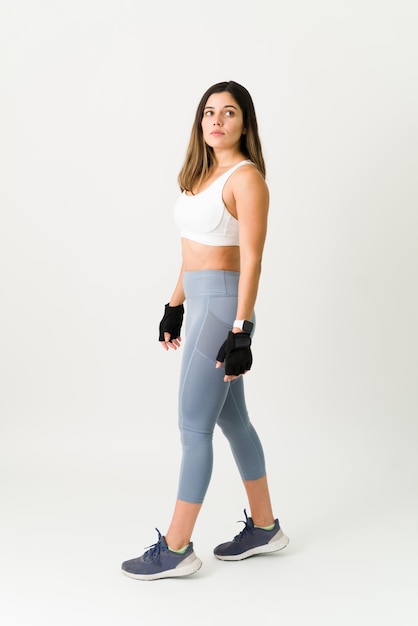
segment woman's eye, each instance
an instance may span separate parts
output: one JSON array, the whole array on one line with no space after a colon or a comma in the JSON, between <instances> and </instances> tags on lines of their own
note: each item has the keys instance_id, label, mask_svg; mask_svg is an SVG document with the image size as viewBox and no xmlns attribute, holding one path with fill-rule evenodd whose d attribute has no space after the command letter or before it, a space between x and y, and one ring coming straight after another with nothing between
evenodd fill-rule
<instances>
[{"instance_id":1,"label":"woman's eye","mask_svg":"<svg viewBox=\"0 0 418 626\"><path fill-rule=\"evenodd\" d=\"M225 116L233 116L234 114L235 113L231 110L226 110L225 112Z\"/></svg>"},{"instance_id":2,"label":"woman's eye","mask_svg":"<svg viewBox=\"0 0 418 626\"><path fill-rule=\"evenodd\" d=\"M208 117L212 115L212 111L211 110L207 110L206 112L205 110L205 116L209 116Z\"/></svg>"}]
</instances>

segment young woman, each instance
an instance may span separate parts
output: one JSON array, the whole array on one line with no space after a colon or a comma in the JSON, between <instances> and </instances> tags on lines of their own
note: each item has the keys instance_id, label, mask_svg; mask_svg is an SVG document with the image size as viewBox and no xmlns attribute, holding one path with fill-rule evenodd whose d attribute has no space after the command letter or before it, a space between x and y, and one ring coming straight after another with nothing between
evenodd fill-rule
<instances>
[{"instance_id":1,"label":"young woman","mask_svg":"<svg viewBox=\"0 0 418 626\"><path fill-rule=\"evenodd\" d=\"M274 517L268 487L263 449L256 432L249 419L244 398L243 376L252 366L251 345L254 321L254 309L258 290L267 225L269 194L265 179L265 167L252 97L243 86L231 81L215 84L206 91L198 105L184 164L179 175L180 196L175 207L175 220L182 239L182 265L178 281L161 321L159 339L164 350L177 350L181 344L181 329L184 311L183 303L187 300L186 336L179 389L179 425L183 450L178 492L171 523L164 538L158 530L158 542L141 556L123 563L121 568L128 576L145 580L192 574L201 567L201 562L194 552L191 536L210 481L213 461L212 439L215 426L219 426L228 439L247 494L251 516L246 518L244 529L233 540L215 547L214 555L221 560L240 560L256 554L281 550L289 541Z\"/></svg>"}]
</instances>

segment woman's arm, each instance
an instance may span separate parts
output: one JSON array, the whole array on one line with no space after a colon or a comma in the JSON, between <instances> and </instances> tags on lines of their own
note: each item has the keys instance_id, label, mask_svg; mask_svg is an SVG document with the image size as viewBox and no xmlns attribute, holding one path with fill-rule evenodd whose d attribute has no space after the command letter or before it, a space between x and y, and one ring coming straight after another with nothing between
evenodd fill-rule
<instances>
[{"instance_id":1,"label":"woman's arm","mask_svg":"<svg viewBox=\"0 0 418 626\"><path fill-rule=\"evenodd\" d=\"M235 177L233 192L236 204L237 216L239 223L240 257L240 273L236 319L244 319L251 320L253 314L256 301L261 271L263 251L266 237L269 202L269 191L264 179L255 167L239 172L240 176ZM234 329L235 332L240 332L240 329Z\"/></svg>"},{"instance_id":2,"label":"woman's arm","mask_svg":"<svg viewBox=\"0 0 418 626\"><path fill-rule=\"evenodd\" d=\"M238 289L238 301L235 319L250 320L253 316L261 272L263 250L267 231L267 222L269 203L269 191L264 179L254 167L249 169L238 170L239 176L234 177L233 195L235 202L235 208L239 224L240 252L240 275ZM221 368L222 362L226 360L226 372L224 378L225 383L233 380L250 369L252 361L250 337L245 335L240 328L234 327L231 333L219 351L216 366Z\"/></svg>"},{"instance_id":3,"label":"woman's arm","mask_svg":"<svg viewBox=\"0 0 418 626\"><path fill-rule=\"evenodd\" d=\"M180 272L176 286L172 295L169 302L170 306L177 306L184 303L185 299L185 295L183 287L183 280L184 268L182 263L181 267Z\"/></svg>"}]
</instances>

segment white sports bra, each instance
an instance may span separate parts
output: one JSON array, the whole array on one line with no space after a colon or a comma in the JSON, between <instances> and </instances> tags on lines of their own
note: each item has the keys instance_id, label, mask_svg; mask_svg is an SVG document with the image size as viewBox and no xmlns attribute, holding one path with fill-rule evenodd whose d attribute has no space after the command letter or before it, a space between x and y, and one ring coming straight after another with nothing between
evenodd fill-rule
<instances>
[{"instance_id":1,"label":"white sports bra","mask_svg":"<svg viewBox=\"0 0 418 626\"><path fill-rule=\"evenodd\" d=\"M189 195L184 191L176 202L174 212L174 220L180 231L180 236L206 245L217 246L239 246L239 233L238 220L231 215L225 206L222 195L224 185L232 173L242 165L251 164L250 160L243 160L234 166L218 178L201 192L194 195Z\"/></svg>"}]
</instances>

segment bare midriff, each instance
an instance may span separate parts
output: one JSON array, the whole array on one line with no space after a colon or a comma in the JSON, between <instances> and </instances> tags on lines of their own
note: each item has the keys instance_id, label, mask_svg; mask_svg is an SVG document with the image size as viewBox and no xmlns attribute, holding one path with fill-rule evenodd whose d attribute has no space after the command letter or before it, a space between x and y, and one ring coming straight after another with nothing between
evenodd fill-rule
<instances>
[{"instance_id":1,"label":"bare midriff","mask_svg":"<svg viewBox=\"0 0 418 626\"><path fill-rule=\"evenodd\" d=\"M240 251L239 246L211 246L199 243L188 239L182 238L182 258L184 271L218 270L239 271L240 267Z\"/></svg>"}]
</instances>

